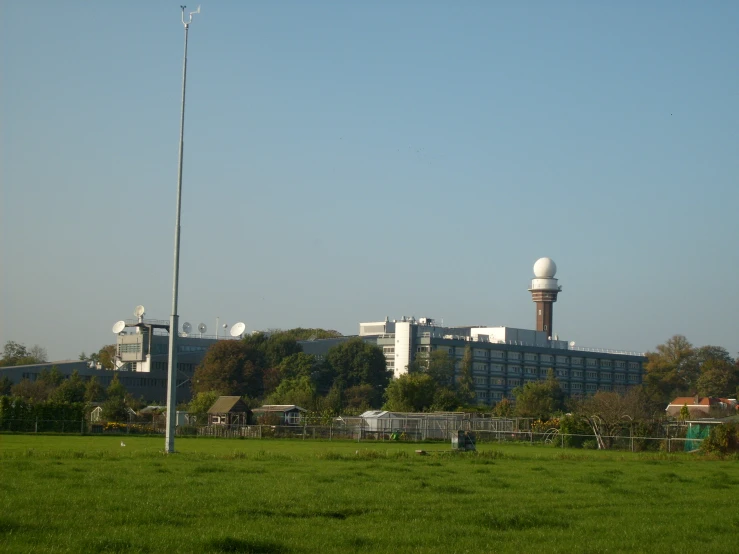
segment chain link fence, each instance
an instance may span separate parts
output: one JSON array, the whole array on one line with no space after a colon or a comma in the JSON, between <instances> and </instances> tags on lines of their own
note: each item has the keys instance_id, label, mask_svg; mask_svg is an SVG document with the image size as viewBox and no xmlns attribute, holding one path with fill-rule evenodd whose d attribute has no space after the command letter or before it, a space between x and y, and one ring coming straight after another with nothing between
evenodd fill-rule
<instances>
[{"instance_id":1,"label":"chain link fence","mask_svg":"<svg viewBox=\"0 0 739 554\"><path fill-rule=\"evenodd\" d=\"M662 451L671 452L696 450L709 432L705 426L697 432L687 425L673 423L651 426L652 431L662 429L663 433L653 433L659 436L636 436L629 427L610 435L563 433L554 428L538 432L530 419L487 418L480 420L438 416L425 418L413 417L401 417L378 424L359 417L338 418L329 424L262 425L181 425L176 427L176 436L253 439L350 440L361 442L427 442L448 443L461 430L474 434L477 444L502 443L524 443L562 448L605 449L637 452L644 451ZM156 421L147 423L137 422L120 423L110 422L91 422L87 420L50 420L36 419L14 420L3 419L0 423L0 431L20 434L49 433L104 435L165 435L165 427Z\"/></svg>"}]
</instances>

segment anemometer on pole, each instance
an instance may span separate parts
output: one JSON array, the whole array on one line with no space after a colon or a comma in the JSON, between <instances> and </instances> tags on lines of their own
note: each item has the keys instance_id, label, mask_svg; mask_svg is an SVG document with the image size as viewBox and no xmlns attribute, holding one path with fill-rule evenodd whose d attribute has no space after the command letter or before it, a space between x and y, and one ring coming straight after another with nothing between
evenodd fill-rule
<instances>
[{"instance_id":1,"label":"anemometer on pole","mask_svg":"<svg viewBox=\"0 0 739 554\"><path fill-rule=\"evenodd\" d=\"M182 23L184 27L184 45L182 89L178 175L176 202L176 209L173 282L172 313L170 317L169 336L169 354L167 398L165 453L174 453L174 440L176 415L177 357L178 315L178 288L179 266L180 228L181 198L184 138L185 106L188 35L189 28L194 14L200 14L200 5L196 11L189 13L189 17L186 22L185 13L186 6L181 6L182 14Z\"/></svg>"}]
</instances>

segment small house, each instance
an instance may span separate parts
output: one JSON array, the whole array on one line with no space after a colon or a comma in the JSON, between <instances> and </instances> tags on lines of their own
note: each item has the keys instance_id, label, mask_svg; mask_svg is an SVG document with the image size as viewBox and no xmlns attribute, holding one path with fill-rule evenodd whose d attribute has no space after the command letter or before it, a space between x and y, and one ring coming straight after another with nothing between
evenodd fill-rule
<instances>
[{"instance_id":1,"label":"small house","mask_svg":"<svg viewBox=\"0 0 739 554\"><path fill-rule=\"evenodd\" d=\"M304 415L308 410L295 405L264 405L253 410L253 414L259 420L266 423L271 423L281 425L298 425L303 423Z\"/></svg>"},{"instance_id":2,"label":"small house","mask_svg":"<svg viewBox=\"0 0 739 554\"><path fill-rule=\"evenodd\" d=\"M220 396L208 411L208 425L246 425L250 424L252 411L249 408L239 396Z\"/></svg>"}]
</instances>

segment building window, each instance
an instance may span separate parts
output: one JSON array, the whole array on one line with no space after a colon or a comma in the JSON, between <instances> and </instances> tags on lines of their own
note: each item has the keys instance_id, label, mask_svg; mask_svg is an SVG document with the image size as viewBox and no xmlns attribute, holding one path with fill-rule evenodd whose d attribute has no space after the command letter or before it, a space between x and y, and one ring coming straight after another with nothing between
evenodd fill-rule
<instances>
[{"instance_id":1,"label":"building window","mask_svg":"<svg viewBox=\"0 0 739 554\"><path fill-rule=\"evenodd\" d=\"M484 377L474 377L474 383L477 385L487 385L487 379Z\"/></svg>"},{"instance_id":2,"label":"building window","mask_svg":"<svg viewBox=\"0 0 739 554\"><path fill-rule=\"evenodd\" d=\"M508 384L511 388L512 387L520 386L520 379L508 379Z\"/></svg>"},{"instance_id":3,"label":"building window","mask_svg":"<svg viewBox=\"0 0 739 554\"><path fill-rule=\"evenodd\" d=\"M586 391L589 392L595 392L597 389L597 385L595 384L590 383L586 384Z\"/></svg>"},{"instance_id":4,"label":"building window","mask_svg":"<svg viewBox=\"0 0 739 554\"><path fill-rule=\"evenodd\" d=\"M493 372L502 372L503 370L503 365L501 364L491 364L490 369Z\"/></svg>"},{"instance_id":5,"label":"building window","mask_svg":"<svg viewBox=\"0 0 739 554\"><path fill-rule=\"evenodd\" d=\"M582 390L582 384L580 383L572 383L571 386L571 390L574 391L578 391Z\"/></svg>"},{"instance_id":6,"label":"building window","mask_svg":"<svg viewBox=\"0 0 739 554\"><path fill-rule=\"evenodd\" d=\"M490 357L492 358L501 359L505 356L503 351L495 350L491 350L490 353Z\"/></svg>"},{"instance_id":7,"label":"building window","mask_svg":"<svg viewBox=\"0 0 739 554\"><path fill-rule=\"evenodd\" d=\"M525 353L524 355L524 359L527 361L537 361L537 354L531 353Z\"/></svg>"},{"instance_id":8,"label":"building window","mask_svg":"<svg viewBox=\"0 0 739 554\"><path fill-rule=\"evenodd\" d=\"M520 360L521 358L521 353L519 352L508 352L508 359L513 360Z\"/></svg>"},{"instance_id":9,"label":"building window","mask_svg":"<svg viewBox=\"0 0 739 554\"><path fill-rule=\"evenodd\" d=\"M576 366L574 365L578 366L582 365L582 358L572 358L571 361L571 365Z\"/></svg>"},{"instance_id":10,"label":"building window","mask_svg":"<svg viewBox=\"0 0 739 554\"><path fill-rule=\"evenodd\" d=\"M587 371L586 374L586 378L589 379L597 379L597 372L593 371Z\"/></svg>"},{"instance_id":11,"label":"building window","mask_svg":"<svg viewBox=\"0 0 739 554\"><path fill-rule=\"evenodd\" d=\"M601 372L600 377L601 380L611 381L611 373L609 372Z\"/></svg>"},{"instance_id":12,"label":"building window","mask_svg":"<svg viewBox=\"0 0 739 554\"><path fill-rule=\"evenodd\" d=\"M617 368L621 368L621 369L625 368L626 364L624 361L616 361L615 363L615 367Z\"/></svg>"},{"instance_id":13,"label":"building window","mask_svg":"<svg viewBox=\"0 0 739 554\"><path fill-rule=\"evenodd\" d=\"M621 373L616 373L615 376L615 381L618 382L625 382L626 380L625 375Z\"/></svg>"},{"instance_id":14,"label":"building window","mask_svg":"<svg viewBox=\"0 0 739 554\"><path fill-rule=\"evenodd\" d=\"M553 361L553 356L544 354L542 354L540 358L542 363L549 363Z\"/></svg>"},{"instance_id":15,"label":"building window","mask_svg":"<svg viewBox=\"0 0 739 554\"><path fill-rule=\"evenodd\" d=\"M387 354L388 353L394 353L395 351L395 350L394 346L386 346L384 347L383 348L383 352Z\"/></svg>"},{"instance_id":16,"label":"building window","mask_svg":"<svg viewBox=\"0 0 739 554\"><path fill-rule=\"evenodd\" d=\"M557 377L565 378L569 375L566 374L568 373L567 370L558 369L556 372Z\"/></svg>"},{"instance_id":17,"label":"building window","mask_svg":"<svg viewBox=\"0 0 739 554\"><path fill-rule=\"evenodd\" d=\"M601 360L601 362L600 366L603 368L611 368L612 366L612 361L610 360Z\"/></svg>"},{"instance_id":18,"label":"building window","mask_svg":"<svg viewBox=\"0 0 739 554\"><path fill-rule=\"evenodd\" d=\"M525 369L525 373L529 375L536 375L537 373L537 368L532 366L526 366Z\"/></svg>"},{"instance_id":19,"label":"building window","mask_svg":"<svg viewBox=\"0 0 739 554\"><path fill-rule=\"evenodd\" d=\"M508 373L511 374L520 374L521 372L521 367L516 365L510 365L512 366L508 366Z\"/></svg>"},{"instance_id":20,"label":"building window","mask_svg":"<svg viewBox=\"0 0 739 554\"><path fill-rule=\"evenodd\" d=\"M582 371L580 370L572 370L572 377L575 378L582 378Z\"/></svg>"},{"instance_id":21,"label":"building window","mask_svg":"<svg viewBox=\"0 0 739 554\"><path fill-rule=\"evenodd\" d=\"M588 358L586 361L586 366L589 367L596 367L597 365L597 361L596 359Z\"/></svg>"}]
</instances>

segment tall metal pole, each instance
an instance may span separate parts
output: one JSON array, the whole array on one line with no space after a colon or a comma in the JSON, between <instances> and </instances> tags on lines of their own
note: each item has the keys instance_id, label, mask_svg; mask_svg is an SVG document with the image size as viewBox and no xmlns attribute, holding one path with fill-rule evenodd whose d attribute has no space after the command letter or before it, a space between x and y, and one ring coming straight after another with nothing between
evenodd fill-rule
<instances>
[{"instance_id":1,"label":"tall metal pole","mask_svg":"<svg viewBox=\"0 0 739 554\"><path fill-rule=\"evenodd\" d=\"M189 13L189 20L185 21L185 6L181 6L182 12L182 21L184 28L184 45L182 91L180 136L179 147L178 182L177 186L174 255L172 310L170 318L169 337L168 368L167 410L166 421L165 453L174 453L174 443L176 420L177 354L178 322L178 290L179 268L180 228L182 178L184 139L185 105L187 61L188 31L194 13L199 13L199 6L197 11Z\"/></svg>"}]
</instances>

